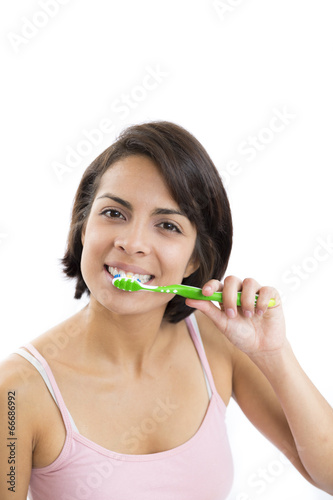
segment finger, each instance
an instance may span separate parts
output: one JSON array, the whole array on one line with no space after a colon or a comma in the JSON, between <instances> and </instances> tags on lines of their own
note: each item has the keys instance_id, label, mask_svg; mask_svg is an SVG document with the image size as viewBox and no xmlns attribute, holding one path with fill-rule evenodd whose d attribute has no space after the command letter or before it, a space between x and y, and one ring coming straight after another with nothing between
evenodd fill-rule
<instances>
[{"instance_id":1,"label":"finger","mask_svg":"<svg viewBox=\"0 0 333 500\"><path fill-rule=\"evenodd\" d=\"M221 291L222 289L222 283L219 281L215 279L211 279L206 283L205 284L202 288L203 295L208 296L209 296L218 291Z\"/></svg>"},{"instance_id":2,"label":"finger","mask_svg":"<svg viewBox=\"0 0 333 500\"><path fill-rule=\"evenodd\" d=\"M275 306L272 307L275 307L281 304L281 300L278 292L275 288L271 287L265 286L259 289L258 296L256 307L256 312L259 316L263 315L267 311L270 300L273 299L275 300Z\"/></svg>"},{"instance_id":3,"label":"finger","mask_svg":"<svg viewBox=\"0 0 333 500\"><path fill-rule=\"evenodd\" d=\"M238 291L242 290L242 281L238 278L234 276L229 276L224 280L223 287L223 308L226 314L229 318L233 318L237 316L237 297Z\"/></svg>"},{"instance_id":4,"label":"finger","mask_svg":"<svg viewBox=\"0 0 333 500\"><path fill-rule=\"evenodd\" d=\"M255 311L255 297L258 292L260 288L260 284L255 280L251 278L246 278L243 282L242 287L241 300L241 304L243 315L248 318L252 317Z\"/></svg>"}]
</instances>

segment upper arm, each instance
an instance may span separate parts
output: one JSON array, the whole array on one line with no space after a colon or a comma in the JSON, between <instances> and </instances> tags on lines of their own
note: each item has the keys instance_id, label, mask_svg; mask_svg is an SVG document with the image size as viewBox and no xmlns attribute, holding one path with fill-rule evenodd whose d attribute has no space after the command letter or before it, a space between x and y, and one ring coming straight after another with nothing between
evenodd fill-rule
<instances>
[{"instance_id":1,"label":"upper arm","mask_svg":"<svg viewBox=\"0 0 333 500\"><path fill-rule=\"evenodd\" d=\"M26 500L32 467L32 457L34 442L34 428L31 407L30 386L28 382L30 371L18 357L13 355L0 364L0 499L5 500Z\"/></svg>"},{"instance_id":2,"label":"upper arm","mask_svg":"<svg viewBox=\"0 0 333 500\"><path fill-rule=\"evenodd\" d=\"M247 355L235 348L233 358L233 397L243 412L255 427L277 447L291 462L302 475L310 482L314 484L301 462L297 450L289 425L280 403L272 387L267 379L257 366L253 363Z\"/></svg>"}]
</instances>

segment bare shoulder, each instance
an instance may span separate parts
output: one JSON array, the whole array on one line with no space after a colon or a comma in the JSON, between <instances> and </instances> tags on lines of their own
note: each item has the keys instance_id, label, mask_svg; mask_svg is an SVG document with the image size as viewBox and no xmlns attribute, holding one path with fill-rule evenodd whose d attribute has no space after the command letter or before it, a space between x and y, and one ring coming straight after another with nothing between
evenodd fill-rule
<instances>
[{"instance_id":1,"label":"bare shoulder","mask_svg":"<svg viewBox=\"0 0 333 500\"><path fill-rule=\"evenodd\" d=\"M196 311L195 314L207 358L213 376L217 391L227 405L232 394L233 376L233 369L236 355L235 348L225 336L218 329L208 317L200 311Z\"/></svg>"},{"instance_id":2,"label":"bare shoulder","mask_svg":"<svg viewBox=\"0 0 333 500\"><path fill-rule=\"evenodd\" d=\"M11 390L21 392L25 400L29 400L31 395L32 390L34 383L40 377L35 368L26 360L18 354L11 354L0 363L0 386L1 390L6 390L11 388Z\"/></svg>"},{"instance_id":3,"label":"bare shoulder","mask_svg":"<svg viewBox=\"0 0 333 500\"><path fill-rule=\"evenodd\" d=\"M265 378L260 371L250 359L247 355L234 346L213 323L209 318L200 311L196 311L195 315L197 320L208 360L214 375L220 373L223 366L227 366L231 372L233 393L240 388L247 385L248 380Z\"/></svg>"},{"instance_id":4,"label":"bare shoulder","mask_svg":"<svg viewBox=\"0 0 333 500\"><path fill-rule=\"evenodd\" d=\"M197 320L200 332L204 345L207 356L213 363L219 364L223 361L232 367L233 372L233 376L237 376L237 372L241 369L245 371L254 367L254 363L250 360L246 354L241 351L231 343L206 315L199 311L195 311L195 316Z\"/></svg>"},{"instance_id":5,"label":"bare shoulder","mask_svg":"<svg viewBox=\"0 0 333 500\"><path fill-rule=\"evenodd\" d=\"M233 357L235 348L231 343L206 315L200 311L196 310L195 315L203 342L206 349L212 350L212 354L219 356L223 355L231 358Z\"/></svg>"},{"instance_id":6,"label":"bare shoulder","mask_svg":"<svg viewBox=\"0 0 333 500\"><path fill-rule=\"evenodd\" d=\"M29 361L19 354L11 353L7 358L0 362L0 390L5 391L10 388L20 393L21 404L25 406L25 412L27 412L29 407L35 410L37 401L39 409L44 401L47 403L51 396L45 388L45 384L39 372ZM76 342L82 330L76 314L51 328L29 342L30 344L34 346L41 355L48 360L60 360L72 357L75 350ZM36 411L34 411L34 418L36 418Z\"/></svg>"},{"instance_id":7,"label":"bare shoulder","mask_svg":"<svg viewBox=\"0 0 333 500\"><path fill-rule=\"evenodd\" d=\"M30 433L33 439L36 429L36 408L40 403L43 397L43 382L40 375L32 364L18 354L12 354L0 363L0 397L2 402L8 399L8 394L13 394L16 402L19 406L18 410L21 416L24 415L20 423L21 429L24 429L26 433Z\"/></svg>"}]
</instances>

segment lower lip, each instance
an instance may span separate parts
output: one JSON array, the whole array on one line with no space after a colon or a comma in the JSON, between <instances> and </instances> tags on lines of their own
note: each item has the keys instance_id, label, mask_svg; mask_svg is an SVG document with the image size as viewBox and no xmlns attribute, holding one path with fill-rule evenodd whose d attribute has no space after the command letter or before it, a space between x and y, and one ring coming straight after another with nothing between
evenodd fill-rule
<instances>
[{"instance_id":1,"label":"lower lip","mask_svg":"<svg viewBox=\"0 0 333 500\"><path fill-rule=\"evenodd\" d=\"M112 280L113 282L114 277L113 275L109 273L105 267L104 268L104 272L106 273L107 277L107 278L111 283L113 286L113 287L122 292L123 290L119 289L113 285ZM149 282L144 283L144 285L149 285L153 282L154 278L154 275L153 278L148 281Z\"/></svg>"}]
</instances>

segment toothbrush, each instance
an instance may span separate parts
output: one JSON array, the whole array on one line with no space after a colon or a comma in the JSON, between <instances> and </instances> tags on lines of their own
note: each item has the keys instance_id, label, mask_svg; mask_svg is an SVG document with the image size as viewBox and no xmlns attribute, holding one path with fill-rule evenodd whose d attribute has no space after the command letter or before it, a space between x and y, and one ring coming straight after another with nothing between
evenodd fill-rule
<instances>
[{"instance_id":1,"label":"toothbrush","mask_svg":"<svg viewBox=\"0 0 333 500\"><path fill-rule=\"evenodd\" d=\"M215 301L223 303L223 296L222 292L216 292L209 296L203 296L202 289L195 287L183 285L159 286L150 286L142 284L139 280L131 277L123 277L120 275L116 275L112 281L113 285L119 289L127 291L135 291L144 290L154 292L170 293L179 295L183 297L198 300L202 300ZM238 292L237 297L237 306L241 306L241 292ZM268 304L268 307L273 307L275 304L275 300L271 299ZM257 301L258 295L255 295L255 306Z\"/></svg>"}]
</instances>

